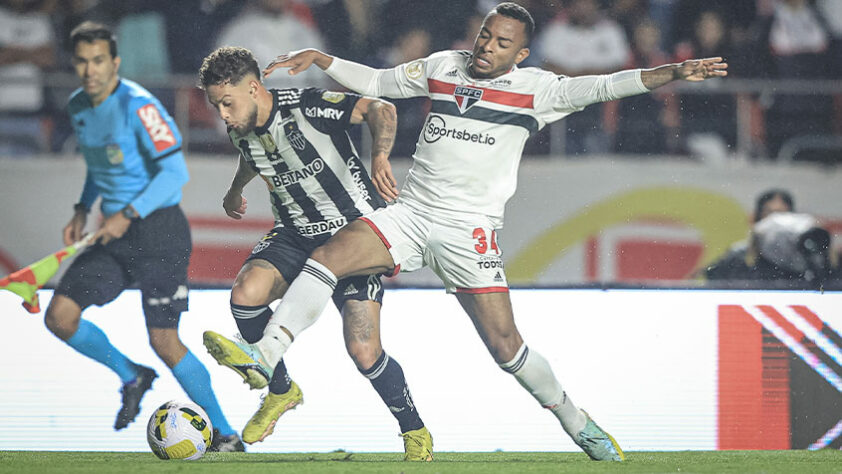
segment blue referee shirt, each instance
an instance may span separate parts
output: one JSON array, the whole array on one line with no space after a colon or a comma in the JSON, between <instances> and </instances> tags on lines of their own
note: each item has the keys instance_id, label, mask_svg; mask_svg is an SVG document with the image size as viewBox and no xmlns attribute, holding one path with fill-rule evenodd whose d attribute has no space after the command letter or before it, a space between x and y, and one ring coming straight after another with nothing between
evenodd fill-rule
<instances>
[{"instance_id":1,"label":"blue referee shirt","mask_svg":"<svg viewBox=\"0 0 842 474\"><path fill-rule=\"evenodd\" d=\"M142 219L157 209L178 204L181 199L181 189L189 177L181 147L182 139L174 121L156 98L137 83L121 78L115 91L95 108L86 93L80 88L70 96L68 108L81 151L87 164L87 175L80 202L90 209L98 196L102 196L101 208L104 215L109 216L131 204Z\"/></svg>"}]
</instances>

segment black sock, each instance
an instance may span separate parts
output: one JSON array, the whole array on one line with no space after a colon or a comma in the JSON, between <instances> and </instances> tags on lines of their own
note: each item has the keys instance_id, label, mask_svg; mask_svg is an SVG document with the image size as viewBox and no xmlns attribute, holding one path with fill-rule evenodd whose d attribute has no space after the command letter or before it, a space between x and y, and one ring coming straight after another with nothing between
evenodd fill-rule
<instances>
[{"instance_id":1,"label":"black sock","mask_svg":"<svg viewBox=\"0 0 842 474\"><path fill-rule=\"evenodd\" d=\"M398 422L402 433L422 428L424 425L416 410L401 367L397 361L389 357L384 351L372 367L366 370L361 370L362 374L371 381L373 386Z\"/></svg>"},{"instance_id":2,"label":"black sock","mask_svg":"<svg viewBox=\"0 0 842 474\"><path fill-rule=\"evenodd\" d=\"M230 303L232 313L241 335L246 342L253 344L262 338L264 330L273 312L267 305L255 306L247 306Z\"/></svg>"},{"instance_id":3,"label":"black sock","mask_svg":"<svg viewBox=\"0 0 842 474\"><path fill-rule=\"evenodd\" d=\"M262 338L264 330L273 312L268 306L247 306L231 303L231 309L240 333L245 341L252 344L258 341ZM271 393L278 394L286 393L291 387L291 380L282 359L276 366L272 377L269 383L269 390Z\"/></svg>"},{"instance_id":4,"label":"black sock","mask_svg":"<svg viewBox=\"0 0 842 474\"><path fill-rule=\"evenodd\" d=\"M269 391L274 394L282 394L288 392L291 387L291 380L289 376L283 360L283 358L276 366L272 377L269 383Z\"/></svg>"}]
</instances>

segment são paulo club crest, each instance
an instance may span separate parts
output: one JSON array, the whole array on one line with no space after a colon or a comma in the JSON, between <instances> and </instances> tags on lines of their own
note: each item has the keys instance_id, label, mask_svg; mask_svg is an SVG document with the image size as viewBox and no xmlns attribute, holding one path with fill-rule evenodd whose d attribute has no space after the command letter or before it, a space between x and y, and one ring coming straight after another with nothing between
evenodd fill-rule
<instances>
[{"instance_id":1,"label":"s\u00e3o paulo club crest","mask_svg":"<svg viewBox=\"0 0 842 474\"><path fill-rule=\"evenodd\" d=\"M482 98L483 94L483 90L466 86L457 86L454 92L455 99L459 107L460 112L463 113Z\"/></svg>"}]
</instances>

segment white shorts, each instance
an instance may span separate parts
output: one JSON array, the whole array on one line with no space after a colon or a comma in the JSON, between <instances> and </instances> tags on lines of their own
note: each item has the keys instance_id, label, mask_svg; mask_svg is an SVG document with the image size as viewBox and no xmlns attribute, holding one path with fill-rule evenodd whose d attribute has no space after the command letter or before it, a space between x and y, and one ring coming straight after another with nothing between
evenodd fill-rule
<instances>
[{"instance_id":1,"label":"white shorts","mask_svg":"<svg viewBox=\"0 0 842 474\"><path fill-rule=\"evenodd\" d=\"M399 201L395 204L377 210L362 218L377 234L388 248L396 266L395 273L399 271L409 272L417 270L427 265L442 279L448 293L477 293L508 292L508 286L502 262L502 252L497 244L496 233L489 219L474 215L466 215L464 220L458 221L451 218L443 218L420 212Z\"/></svg>"}]
</instances>

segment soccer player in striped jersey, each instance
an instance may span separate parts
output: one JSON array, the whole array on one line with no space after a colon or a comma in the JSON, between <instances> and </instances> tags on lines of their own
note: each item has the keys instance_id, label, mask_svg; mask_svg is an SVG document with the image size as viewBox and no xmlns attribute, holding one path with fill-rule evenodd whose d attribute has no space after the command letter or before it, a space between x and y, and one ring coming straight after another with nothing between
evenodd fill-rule
<instances>
[{"instance_id":1,"label":"soccer player in striped jersey","mask_svg":"<svg viewBox=\"0 0 842 474\"><path fill-rule=\"evenodd\" d=\"M298 276L311 252L348 223L381 207L398 195L388 158L394 141L396 120L395 106L378 99L318 89L266 89L261 82L259 68L251 52L243 48L223 47L206 56L198 76L210 102L228 126L230 139L240 153L237 171L222 203L227 215L240 220L247 204L241 190L258 175L267 186L276 222L274 228L256 245L238 275L231 291L231 310L244 341L232 341L212 331L205 332L205 345L218 362L235 370L253 388L269 387L269 393L242 433L246 443L261 441L273 431L277 418L303 401L300 388L290 379L282 358L268 365L250 345L260 339L272 314L269 303L283 297L290 283ZM397 420L404 439L406 460L428 461L432 459L432 439L415 408L400 364L382 350L379 334L379 321L383 290L378 274L366 273L339 281L331 295L342 316L346 348L360 371L367 377ZM372 133L372 182L350 140L347 129L366 120Z\"/></svg>"},{"instance_id":2,"label":"soccer player in striped jersey","mask_svg":"<svg viewBox=\"0 0 842 474\"><path fill-rule=\"evenodd\" d=\"M337 279L372 271L413 270L429 264L467 312L495 361L558 418L564 430L593 460L623 460L621 447L566 395L546 360L536 350L526 347L515 323L495 230L501 227L505 203L515 190L517 168L527 137L545 125L594 103L645 93L675 80L697 81L726 75L727 65L719 58L687 61L646 70L630 70L606 75L569 78L538 69L517 67L529 54L528 45L534 30L534 20L524 8L510 2L499 4L486 16L471 51L445 51L391 69L376 70L309 49L276 59L264 73L288 66L290 75L304 70L314 63L347 88L368 95L398 98L428 96L433 102L414 155L415 160L397 202L350 224L312 254L300 276L293 282L255 348L271 362L282 356L296 334L319 317Z\"/></svg>"},{"instance_id":3,"label":"soccer player in striped jersey","mask_svg":"<svg viewBox=\"0 0 842 474\"><path fill-rule=\"evenodd\" d=\"M105 25L85 21L71 32L72 63L83 86L71 95L68 107L74 129L87 169L87 177L73 217L64 229L64 241L68 245L82 238L89 211L99 196L104 220L93 238L98 242L80 253L62 277L46 312L45 323L49 330L80 353L110 368L122 381L122 405L113 428L121 430L134 420L139 412L141 399L158 376L153 369L135 363L114 347L101 328L80 316L86 307L108 303L133 284L139 285L150 345L168 367L189 397L207 412L214 428L211 451L244 451L243 444L224 416L213 391L207 369L181 341L178 334L179 317L188 307L187 269L192 246L188 222L179 205L182 186L189 180L181 145L181 137L172 119L157 99L141 86L118 76L120 60L114 35Z\"/></svg>"}]
</instances>

